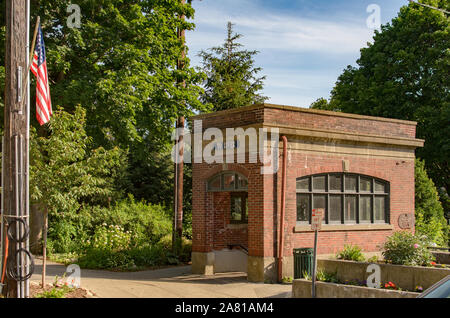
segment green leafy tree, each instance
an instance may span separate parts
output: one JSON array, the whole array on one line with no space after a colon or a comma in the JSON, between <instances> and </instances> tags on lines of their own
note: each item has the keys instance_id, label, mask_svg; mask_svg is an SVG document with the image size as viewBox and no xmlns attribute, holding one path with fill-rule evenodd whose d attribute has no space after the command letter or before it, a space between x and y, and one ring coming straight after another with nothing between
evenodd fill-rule
<instances>
[{"instance_id":1,"label":"green leafy tree","mask_svg":"<svg viewBox=\"0 0 450 318\"><path fill-rule=\"evenodd\" d=\"M197 99L201 89L198 84L203 80L202 75L189 66L189 60L185 58L183 71L176 68L177 62L186 45L177 37L177 27L192 31L194 24L179 18L184 13L189 20L195 12L189 3L184 5L179 0L83 0L77 2L81 11L81 28L71 28L67 26L68 13L66 12L68 4L66 0L32 1L33 23L36 16L40 15L45 39L51 93L53 105L61 105L66 111L73 112L77 104L83 105L87 113L87 131L97 145L110 146L119 145L124 148L133 143L145 148L155 147L169 142L174 120L181 115L188 116L195 110L205 110L204 105ZM0 65L4 64L4 45L0 51ZM184 79L186 88L173 84ZM4 28L0 37L4 38Z\"/></svg>"},{"instance_id":2,"label":"green leafy tree","mask_svg":"<svg viewBox=\"0 0 450 318\"><path fill-rule=\"evenodd\" d=\"M333 104L324 98L319 98L310 105L311 110L312 109L325 110L336 111Z\"/></svg>"},{"instance_id":3,"label":"green leafy tree","mask_svg":"<svg viewBox=\"0 0 450 318\"><path fill-rule=\"evenodd\" d=\"M54 113L48 125L49 135L38 137L35 129L31 129L30 148L30 190L32 202L38 205L44 214L43 245L43 253L44 259L42 277L42 284L45 285L45 276L47 241L47 216L50 216L50 226L63 241L70 241L73 230L73 226L64 221L65 215L76 213L84 201L93 202L105 201L115 194L114 181L118 177L120 169L123 165L123 152L116 147L108 151L101 147L91 150L92 137L87 136L85 129L86 121L86 111L78 105L72 115L60 109Z\"/></svg>"},{"instance_id":4,"label":"green leafy tree","mask_svg":"<svg viewBox=\"0 0 450 318\"><path fill-rule=\"evenodd\" d=\"M121 168L124 160L124 152L117 147L107 151L101 147L91 150L92 138L87 135L85 130L86 120L86 111L81 107L77 107L73 115L60 109L55 112L49 124L49 135L42 137L37 136L36 131L32 129L30 141L30 191L33 202L39 204L52 215L54 214L75 213L84 202L96 203L106 205L110 198L118 195L114 184L121 172Z\"/></svg>"},{"instance_id":5,"label":"green leafy tree","mask_svg":"<svg viewBox=\"0 0 450 318\"><path fill-rule=\"evenodd\" d=\"M416 159L415 166L415 202L416 232L420 235L424 235L428 237L428 239L440 246L446 246L448 241L448 233L449 229L444 215L444 211L440 202L436 188L432 180L429 178L425 169L425 165L422 160Z\"/></svg>"},{"instance_id":6,"label":"green leafy tree","mask_svg":"<svg viewBox=\"0 0 450 318\"><path fill-rule=\"evenodd\" d=\"M417 156L425 160L428 173L438 187L449 193L450 179L450 169L448 160L450 156L450 50L449 17L442 12L411 3L402 7L397 17L381 28L381 32L376 32L373 43L362 49L360 57L357 61L358 67L348 66L340 76L331 94L330 103L314 104L316 108L368 115L418 121L417 136L426 140L425 147L417 150ZM442 0L424 0L423 3L450 10L450 2Z\"/></svg>"},{"instance_id":7,"label":"green leafy tree","mask_svg":"<svg viewBox=\"0 0 450 318\"><path fill-rule=\"evenodd\" d=\"M228 22L227 38L222 46L210 48L208 51L201 51L199 55L203 60L203 66L202 70L207 74L207 79L205 83L205 92L201 96L201 100L206 104L211 104L214 111L236 108L263 102L268 98L258 93L263 87L263 82L266 77L258 77L257 74L263 69L259 67L255 67L254 56L259 52L239 49L243 46L236 41L243 36L233 32L233 24Z\"/></svg>"},{"instance_id":8,"label":"green leafy tree","mask_svg":"<svg viewBox=\"0 0 450 318\"><path fill-rule=\"evenodd\" d=\"M66 12L68 4L67 0L40 0L31 2L32 20L30 25L34 26L36 16L40 15L45 40L52 101L54 106L60 105L68 113L74 113L77 104L81 104L86 111L86 132L92 139L91 147L103 147L108 150L116 146L128 152L128 171L118 183L122 187L136 196L157 204L162 203L171 204L172 189L168 195L174 169L161 166L167 162L165 153L171 142L170 137L176 118L190 115L194 112L208 110L199 99L199 94L203 91L200 86L205 77L190 66L188 57L181 61L185 67L181 70L177 69L177 62L186 46L177 36L177 29L193 30L194 24L190 21L195 13L188 0L184 6L180 0L81 0L76 2L81 8L81 28L68 28L67 21L70 14ZM0 10L0 42L5 43L5 12ZM34 127L38 127L34 114L34 76L32 80L31 120ZM0 64L4 66L5 46L0 45ZM0 86L4 87L4 67L0 66ZM0 119L3 115L3 93L0 97ZM40 134L46 134L45 126L39 129ZM185 82L185 87L175 84L181 81ZM1 7L5 7L5 0L0 0ZM179 18L184 13L186 20ZM0 130L4 126L1 119Z\"/></svg>"}]
</instances>

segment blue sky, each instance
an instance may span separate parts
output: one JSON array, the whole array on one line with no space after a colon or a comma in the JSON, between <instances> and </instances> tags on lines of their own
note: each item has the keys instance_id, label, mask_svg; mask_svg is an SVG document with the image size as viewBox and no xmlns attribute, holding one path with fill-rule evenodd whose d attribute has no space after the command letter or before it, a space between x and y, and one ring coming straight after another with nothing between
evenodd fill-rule
<instances>
[{"instance_id":1,"label":"blue sky","mask_svg":"<svg viewBox=\"0 0 450 318\"><path fill-rule=\"evenodd\" d=\"M369 4L378 4L383 25L396 16L401 6L406 5L407 0L293 0L201 0L193 0L193 6L196 11L193 22L197 25L195 31L187 32L188 55L193 66L200 66L200 59L197 55L201 50L221 45L226 37L226 25L229 20L235 24L234 31L243 35L240 41L247 50L257 50L261 52L255 57L256 65L263 68L261 75L267 75L263 94L269 97L269 103L308 107L316 99L322 97L329 98L330 92L339 76L347 65L355 65L362 47L371 42L374 31L368 28L366 21L372 13L366 11Z\"/></svg>"}]
</instances>

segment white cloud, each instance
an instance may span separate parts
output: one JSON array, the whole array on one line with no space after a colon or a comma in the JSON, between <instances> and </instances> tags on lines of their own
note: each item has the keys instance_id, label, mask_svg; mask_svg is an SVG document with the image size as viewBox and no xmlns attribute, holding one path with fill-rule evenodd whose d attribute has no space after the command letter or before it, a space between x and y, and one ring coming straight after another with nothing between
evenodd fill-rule
<instances>
[{"instance_id":1,"label":"white cloud","mask_svg":"<svg viewBox=\"0 0 450 318\"><path fill-rule=\"evenodd\" d=\"M364 16L366 12L361 12L362 16L351 18L348 14L341 17L336 13L312 17L301 12L272 11L268 8L257 5L257 1L243 0L223 0L219 1L209 0L201 2L197 1L193 2L196 12L194 22L197 26L194 32L187 32L187 42L190 50L189 55L193 65L200 65L200 60L197 55L200 50L222 45L226 36L226 25L229 20L235 24L235 32L245 35L239 40L247 49L260 51L256 59L257 65L263 68L262 74L267 75L263 94L271 98L268 102L306 107L319 97L328 97L331 90L338 76L347 64L354 64L360 49L372 39L373 31L367 28Z\"/></svg>"},{"instance_id":2,"label":"white cloud","mask_svg":"<svg viewBox=\"0 0 450 318\"><path fill-rule=\"evenodd\" d=\"M296 52L325 52L329 54L345 54L357 51L369 41L373 33L361 20L350 21L346 19L331 21L324 16L319 19L314 19L284 14L275 14L264 9L254 7L251 2L243 1L237 8L233 6L236 1L226 1L230 9L223 12L223 7L216 2L203 3L196 8L195 22L198 26L195 32L189 32L190 43L205 48L222 43L225 36L226 23L230 21L236 24L236 31L245 35L242 41L247 47L260 50L269 49L281 49ZM245 11L237 10L245 7Z\"/></svg>"}]
</instances>

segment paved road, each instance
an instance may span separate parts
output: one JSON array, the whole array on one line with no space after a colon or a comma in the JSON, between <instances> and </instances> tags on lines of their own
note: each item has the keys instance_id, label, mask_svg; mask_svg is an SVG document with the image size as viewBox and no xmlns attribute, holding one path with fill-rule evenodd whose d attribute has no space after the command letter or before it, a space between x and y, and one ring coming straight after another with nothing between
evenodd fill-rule
<instances>
[{"instance_id":1,"label":"paved road","mask_svg":"<svg viewBox=\"0 0 450 318\"><path fill-rule=\"evenodd\" d=\"M291 285L247 283L245 273L227 273L210 276L192 275L190 266L182 266L150 271L130 272L115 272L100 270L81 269L81 286L95 293L98 297L105 298L291 298ZM50 262L47 265L47 274L46 283L52 283L55 279L55 275L62 276L67 268L63 265ZM35 272L30 281L41 282L42 264L41 260L36 260Z\"/></svg>"}]
</instances>

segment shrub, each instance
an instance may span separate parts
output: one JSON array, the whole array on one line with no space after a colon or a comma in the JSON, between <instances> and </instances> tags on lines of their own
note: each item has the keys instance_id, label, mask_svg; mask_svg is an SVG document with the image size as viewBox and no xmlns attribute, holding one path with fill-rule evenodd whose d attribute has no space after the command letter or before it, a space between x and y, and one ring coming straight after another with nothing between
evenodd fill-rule
<instances>
[{"instance_id":1,"label":"shrub","mask_svg":"<svg viewBox=\"0 0 450 318\"><path fill-rule=\"evenodd\" d=\"M161 238L170 233L172 229L172 222L169 214L163 206L147 204L143 201L137 202L131 195L127 199L119 202L114 206L110 208L94 207L87 207L80 211L80 221L84 223L85 227L92 230L104 223L122 227L126 231L133 233L131 244L135 246L150 243L155 243L159 242Z\"/></svg>"},{"instance_id":2,"label":"shrub","mask_svg":"<svg viewBox=\"0 0 450 318\"><path fill-rule=\"evenodd\" d=\"M426 236L431 241L437 245L442 246L447 246L449 229L444 214L444 210L440 201L437 190L432 180L429 178L425 169L425 162L416 158L415 167L415 228L417 234Z\"/></svg>"},{"instance_id":3,"label":"shrub","mask_svg":"<svg viewBox=\"0 0 450 318\"><path fill-rule=\"evenodd\" d=\"M49 222L49 244L52 248L51 252L56 253L64 253L75 252L82 253L91 246L95 235L99 235L100 228L106 224L120 227L124 233L130 232L130 246L141 246L148 243L155 244L159 242L161 238L171 233L172 226L169 214L163 206L147 204L143 201L137 203L131 195L128 199L119 202L110 208L95 206L84 207L76 213L70 213L50 217Z\"/></svg>"},{"instance_id":4,"label":"shrub","mask_svg":"<svg viewBox=\"0 0 450 318\"><path fill-rule=\"evenodd\" d=\"M364 261L364 257L359 246L349 244L351 245L345 245L343 250L337 253L336 257L339 259L357 261Z\"/></svg>"},{"instance_id":5,"label":"shrub","mask_svg":"<svg viewBox=\"0 0 450 318\"><path fill-rule=\"evenodd\" d=\"M407 231L398 231L388 237L382 247L382 253L385 260L393 264L417 266L430 266L431 261L435 260L433 256L426 246L430 243L423 237L416 236Z\"/></svg>"},{"instance_id":6,"label":"shrub","mask_svg":"<svg viewBox=\"0 0 450 318\"><path fill-rule=\"evenodd\" d=\"M329 282L334 283L339 283L339 279L337 277L337 272L331 273L327 273L321 269L317 271L316 276L317 281Z\"/></svg>"},{"instance_id":7,"label":"shrub","mask_svg":"<svg viewBox=\"0 0 450 318\"><path fill-rule=\"evenodd\" d=\"M96 229L92 242L88 241L87 244L91 243L93 248L98 249L108 250L115 251L125 250L129 248L131 243L131 234L129 231L125 232L123 228L119 226L109 225L109 226L105 223L104 223Z\"/></svg>"}]
</instances>

